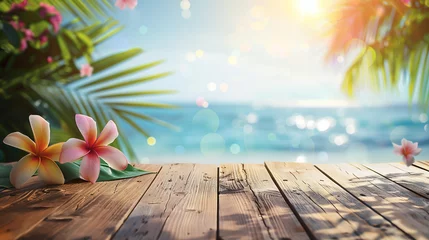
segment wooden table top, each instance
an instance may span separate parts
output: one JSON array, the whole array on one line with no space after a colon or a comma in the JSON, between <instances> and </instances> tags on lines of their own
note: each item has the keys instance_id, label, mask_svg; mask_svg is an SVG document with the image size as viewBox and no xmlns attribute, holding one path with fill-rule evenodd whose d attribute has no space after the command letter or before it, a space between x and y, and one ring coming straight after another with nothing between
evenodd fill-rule
<instances>
[{"instance_id":1,"label":"wooden table top","mask_svg":"<svg viewBox=\"0 0 429 240\"><path fill-rule=\"evenodd\" d=\"M409 167L399 163L359 164L327 164L315 165L307 163L277 162L267 162L263 164L224 164L220 166L199 164L137 165L143 169L158 172L134 178L93 184L79 181L59 186L44 186L34 179L24 190L8 189L0 192L0 239L209 239L429 239L429 161L420 161Z\"/></svg>"}]
</instances>

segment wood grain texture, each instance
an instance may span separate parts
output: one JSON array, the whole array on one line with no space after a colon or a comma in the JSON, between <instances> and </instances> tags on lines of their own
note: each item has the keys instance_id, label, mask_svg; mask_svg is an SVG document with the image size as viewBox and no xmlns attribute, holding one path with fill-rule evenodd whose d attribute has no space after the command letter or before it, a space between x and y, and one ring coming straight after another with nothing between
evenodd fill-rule
<instances>
[{"instance_id":1,"label":"wood grain texture","mask_svg":"<svg viewBox=\"0 0 429 240\"><path fill-rule=\"evenodd\" d=\"M263 164L228 164L221 166L219 176L219 237L222 239L310 239L277 188Z\"/></svg>"},{"instance_id":2,"label":"wood grain texture","mask_svg":"<svg viewBox=\"0 0 429 240\"><path fill-rule=\"evenodd\" d=\"M21 237L21 239L102 239L109 238L117 231L156 176L156 174L149 174L133 178L113 181L100 182L93 184L87 182L83 183L79 183L77 187L81 190L73 194L68 201L63 204L50 214L34 228ZM153 165L138 165L143 169L150 171L158 171L161 166ZM54 198L47 202L55 203L58 200ZM68 187L68 183L58 188ZM32 217L32 215L27 215L27 217Z\"/></svg>"},{"instance_id":3,"label":"wood grain texture","mask_svg":"<svg viewBox=\"0 0 429 240\"><path fill-rule=\"evenodd\" d=\"M45 186L36 179L38 178L32 178L34 179L33 183L22 189L7 189L0 193L0 239L16 239L28 231L63 204L73 196L73 194L82 190L80 185L83 183L72 183L60 186Z\"/></svg>"},{"instance_id":4,"label":"wood grain texture","mask_svg":"<svg viewBox=\"0 0 429 240\"><path fill-rule=\"evenodd\" d=\"M114 239L216 239L217 217L217 176L218 170L215 165L185 164L173 164L164 166L151 186L114 237Z\"/></svg>"},{"instance_id":5,"label":"wood grain texture","mask_svg":"<svg viewBox=\"0 0 429 240\"><path fill-rule=\"evenodd\" d=\"M409 190L387 179L359 164L335 164L323 165L316 165L322 171L328 175L336 182L357 198L369 206L412 237L416 239L429 239L429 200L420 196Z\"/></svg>"},{"instance_id":6,"label":"wood grain texture","mask_svg":"<svg viewBox=\"0 0 429 240\"><path fill-rule=\"evenodd\" d=\"M429 171L429 161L418 161L413 164L413 165L423 169Z\"/></svg>"},{"instance_id":7,"label":"wood grain texture","mask_svg":"<svg viewBox=\"0 0 429 240\"><path fill-rule=\"evenodd\" d=\"M290 203L294 210L299 216L312 236L319 239L408 239L402 232L354 197L328 178L311 164L299 163L288 163L268 162L266 164L274 179Z\"/></svg>"},{"instance_id":8,"label":"wood grain texture","mask_svg":"<svg viewBox=\"0 0 429 240\"><path fill-rule=\"evenodd\" d=\"M417 167L412 166L408 167L401 163L380 163L378 164L365 164L366 167L372 170L396 183L424 197L429 199L429 171L426 171Z\"/></svg>"}]
</instances>

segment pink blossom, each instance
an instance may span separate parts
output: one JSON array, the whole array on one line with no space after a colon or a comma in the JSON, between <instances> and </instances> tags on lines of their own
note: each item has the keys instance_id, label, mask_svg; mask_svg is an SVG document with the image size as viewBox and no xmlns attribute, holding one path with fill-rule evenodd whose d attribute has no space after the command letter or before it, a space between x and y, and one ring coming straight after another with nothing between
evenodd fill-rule
<instances>
[{"instance_id":1,"label":"pink blossom","mask_svg":"<svg viewBox=\"0 0 429 240\"><path fill-rule=\"evenodd\" d=\"M137 5L138 4L137 0L117 0L115 4L115 6L119 7L122 10L126 8L127 7L131 9L134 9Z\"/></svg>"},{"instance_id":2,"label":"pink blossom","mask_svg":"<svg viewBox=\"0 0 429 240\"><path fill-rule=\"evenodd\" d=\"M20 30L24 28L25 27L25 23L21 21L11 21L9 22L12 27L17 30Z\"/></svg>"},{"instance_id":3,"label":"pink blossom","mask_svg":"<svg viewBox=\"0 0 429 240\"><path fill-rule=\"evenodd\" d=\"M53 6L45 3L40 3L40 8L39 13L42 18L44 18L48 17L49 19L49 21L52 26L54 30L54 32L58 32L59 31L62 20L62 16L60 12Z\"/></svg>"},{"instance_id":4,"label":"pink blossom","mask_svg":"<svg viewBox=\"0 0 429 240\"><path fill-rule=\"evenodd\" d=\"M25 38L21 39L21 42L19 50L21 51L25 51L27 48L28 47L27 42Z\"/></svg>"},{"instance_id":5,"label":"pink blossom","mask_svg":"<svg viewBox=\"0 0 429 240\"><path fill-rule=\"evenodd\" d=\"M50 56L47 57L47 62L50 63L54 62L53 61L52 57Z\"/></svg>"},{"instance_id":6,"label":"pink blossom","mask_svg":"<svg viewBox=\"0 0 429 240\"><path fill-rule=\"evenodd\" d=\"M88 77L92 76L93 71L93 67L89 64L83 64L81 67L80 71L80 75L81 77L88 76Z\"/></svg>"},{"instance_id":7,"label":"pink blossom","mask_svg":"<svg viewBox=\"0 0 429 240\"><path fill-rule=\"evenodd\" d=\"M48 42L49 38L48 39L49 30L46 30L42 32L39 37L39 40L41 44L42 45Z\"/></svg>"},{"instance_id":8,"label":"pink blossom","mask_svg":"<svg viewBox=\"0 0 429 240\"><path fill-rule=\"evenodd\" d=\"M12 12L16 11L25 10L26 7L28 3L28 0L24 0L20 3L12 3L11 5L11 9L10 7L9 13Z\"/></svg>"},{"instance_id":9,"label":"pink blossom","mask_svg":"<svg viewBox=\"0 0 429 240\"><path fill-rule=\"evenodd\" d=\"M80 175L82 179L95 183L98 178L100 170L100 158L106 161L111 168L119 170L125 170L128 165L128 161L124 154L119 150L108 145L114 141L118 137L118 133L116 125L112 120L108 122L97 138L97 126L95 121L90 117L79 114L78 113L75 117L76 124L85 141L73 138L70 139L63 145L60 157L60 163L73 162L83 157L80 168Z\"/></svg>"},{"instance_id":10,"label":"pink blossom","mask_svg":"<svg viewBox=\"0 0 429 240\"><path fill-rule=\"evenodd\" d=\"M23 31L25 40L29 41L33 40L34 34L30 29L24 29Z\"/></svg>"},{"instance_id":11,"label":"pink blossom","mask_svg":"<svg viewBox=\"0 0 429 240\"><path fill-rule=\"evenodd\" d=\"M409 141L404 138L401 142L401 146L394 143L392 143L394 147L394 153L398 155L403 156L403 160L406 165L409 166L413 164L415 160L414 157L415 156L419 155L422 149L418 148L418 144L417 142L413 143L414 142Z\"/></svg>"}]
</instances>

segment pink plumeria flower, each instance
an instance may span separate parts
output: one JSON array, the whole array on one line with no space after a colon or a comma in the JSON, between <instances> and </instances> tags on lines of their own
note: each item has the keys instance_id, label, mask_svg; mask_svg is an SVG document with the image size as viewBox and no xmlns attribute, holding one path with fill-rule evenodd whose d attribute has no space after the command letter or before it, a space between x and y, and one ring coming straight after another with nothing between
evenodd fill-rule
<instances>
[{"instance_id":1,"label":"pink plumeria flower","mask_svg":"<svg viewBox=\"0 0 429 240\"><path fill-rule=\"evenodd\" d=\"M45 3L40 3L40 8L39 13L42 18L44 18L48 17L49 19L49 21L52 26L54 30L54 32L58 32L59 31L62 20L62 16L60 12L53 6Z\"/></svg>"},{"instance_id":2,"label":"pink plumeria flower","mask_svg":"<svg viewBox=\"0 0 429 240\"><path fill-rule=\"evenodd\" d=\"M25 51L26 50L28 46L27 42L23 37L23 40L22 38L20 42L20 46L19 50L21 51Z\"/></svg>"},{"instance_id":3,"label":"pink plumeria flower","mask_svg":"<svg viewBox=\"0 0 429 240\"><path fill-rule=\"evenodd\" d=\"M17 11L20 11L25 10L26 6L27 8L28 0L24 0L20 3L12 3L11 7L9 11L9 13Z\"/></svg>"},{"instance_id":4,"label":"pink plumeria flower","mask_svg":"<svg viewBox=\"0 0 429 240\"><path fill-rule=\"evenodd\" d=\"M404 138L401 142L401 146L394 143L393 142L394 149L394 153L398 155L403 156L403 160L406 165L409 166L413 164L415 160L414 157L415 156L419 155L422 149L418 148L418 142L412 143L414 142L409 141Z\"/></svg>"},{"instance_id":5,"label":"pink plumeria flower","mask_svg":"<svg viewBox=\"0 0 429 240\"><path fill-rule=\"evenodd\" d=\"M29 29L24 29L23 31L25 40L29 41L33 40L34 36L34 33Z\"/></svg>"},{"instance_id":6,"label":"pink plumeria flower","mask_svg":"<svg viewBox=\"0 0 429 240\"><path fill-rule=\"evenodd\" d=\"M117 0L115 4L115 6L119 7L122 10L126 8L127 7L131 9L134 9L137 5L138 4L137 0Z\"/></svg>"},{"instance_id":7,"label":"pink plumeria flower","mask_svg":"<svg viewBox=\"0 0 429 240\"><path fill-rule=\"evenodd\" d=\"M89 64L83 64L81 67L80 71L80 75L81 77L88 76L88 77L92 76L93 71L93 67Z\"/></svg>"},{"instance_id":8,"label":"pink plumeria flower","mask_svg":"<svg viewBox=\"0 0 429 240\"><path fill-rule=\"evenodd\" d=\"M85 141L73 138L69 139L63 146L60 158L60 163L73 162L83 157L80 169L80 175L82 179L95 183L98 178L100 170L100 156L112 168L118 170L125 170L128 165L128 161L124 154L119 150L108 145L114 141L118 137L118 133L116 125L111 119L106 125L97 138L97 131L96 122L90 117L80 114L76 114L75 120L79 130L84 138Z\"/></svg>"},{"instance_id":9,"label":"pink plumeria flower","mask_svg":"<svg viewBox=\"0 0 429 240\"><path fill-rule=\"evenodd\" d=\"M3 141L6 144L18 148L27 152L28 154L19 160L17 164L13 168L10 174L10 180L13 186L17 188L21 188L34 174L37 170L40 179L47 184L64 184L64 178L60 169L54 161L58 161L63 144L63 142L49 146L50 136L50 127L48 121L37 115L30 115L29 119L32 130L34 136L35 142L25 135L19 132L15 132L8 135Z\"/></svg>"}]
</instances>

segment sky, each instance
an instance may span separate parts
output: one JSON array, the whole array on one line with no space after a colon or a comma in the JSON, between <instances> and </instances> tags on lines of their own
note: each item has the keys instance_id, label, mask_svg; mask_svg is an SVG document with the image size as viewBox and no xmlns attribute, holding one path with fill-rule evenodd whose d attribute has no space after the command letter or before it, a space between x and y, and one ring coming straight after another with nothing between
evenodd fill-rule
<instances>
[{"instance_id":1,"label":"sky","mask_svg":"<svg viewBox=\"0 0 429 240\"><path fill-rule=\"evenodd\" d=\"M142 74L148 74L174 70L174 74L163 79L139 86L142 89L169 89L178 90L177 94L167 96L155 97L155 101L170 102L195 103L196 99L203 98L209 103L241 103L268 104L277 106L290 105L325 105L334 106L395 103L406 101L404 93L374 94L364 90L357 99L349 99L341 92L340 87L343 72L353 59L340 57L335 63L327 63L324 58L328 39L321 36L327 29L317 17L324 5L316 0L289 1L279 0L224 0L174 1L168 0L146 1L140 0L136 9L116 10L113 17L126 27L123 31L96 49L96 58L135 47L143 48L145 53L129 62L118 67L131 66L162 59L167 60L163 64Z\"/></svg>"}]
</instances>

